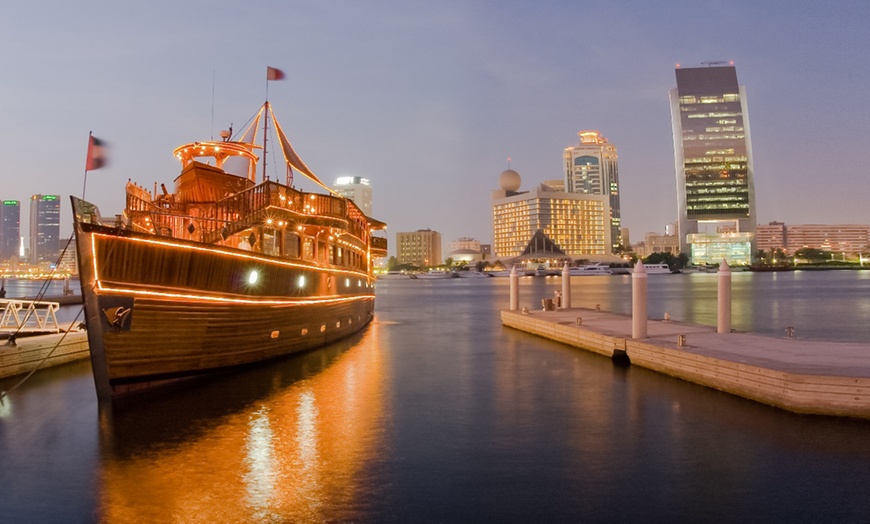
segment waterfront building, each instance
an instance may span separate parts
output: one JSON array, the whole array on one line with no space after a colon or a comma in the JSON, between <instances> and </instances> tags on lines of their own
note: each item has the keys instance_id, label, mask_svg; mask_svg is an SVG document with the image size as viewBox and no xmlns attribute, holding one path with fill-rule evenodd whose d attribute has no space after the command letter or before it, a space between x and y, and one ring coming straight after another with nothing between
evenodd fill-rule
<instances>
[{"instance_id":1,"label":"waterfront building","mask_svg":"<svg viewBox=\"0 0 870 524\"><path fill-rule=\"evenodd\" d=\"M618 157L616 147L597 131L588 130L578 132L579 144L567 147L563 153L565 175L564 180L564 192L596 195L604 195L609 197L609 216L611 244L611 252L617 252L624 241L621 232L620 207L618 173Z\"/></svg>"},{"instance_id":2,"label":"waterfront building","mask_svg":"<svg viewBox=\"0 0 870 524\"><path fill-rule=\"evenodd\" d=\"M757 237L757 249L771 252L779 248L786 253L792 254L799 249L809 248L841 254L848 256L853 256L870 251L870 225L864 224L818 224L788 225L782 222L771 222L766 225L757 225L756 233Z\"/></svg>"},{"instance_id":3,"label":"waterfront building","mask_svg":"<svg viewBox=\"0 0 870 524\"><path fill-rule=\"evenodd\" d=\"M422 229L412 232L398 232L396 235L396 246L397 252L396 259L399 264L413 264L419 266L434 266L442 264L441 235L439 232L428 229Z\"/></svg>"},{"instance_id":4,"label":"waterfront building","mask_svg":"<svg viewBox=\"0 0 870 524\"><path fill-rule=\"evenodd\" d=\"M509 169L500 174L500 189L492 191L493 229L494 233L493 256L497 259L511 258L521 255L535 234L539 230L567 255L609 255L612 251L609 196L575 192L557 191L543 183L530 191L520 191L521 177L516 171Z\"/></svg>"},{"instance_id":5,"label":"waterfront building","mask_svg":"<svg viewBox=\"0 0 870 524\"><path fill-rule=\"evenodd\" d=\"M675 235L661 234L649 232L645 234L644 241L639 243L634 246L633 251L638 257L643 258L655 253L668 253L678 257L680 250L680 246L679 237Z\"/></svg>"},{"instance_id":6,"label":"waterfront building","mask_svg":"<svg viewBox=\"0 0 870 524\"><path fill-rule=\"evenodd\" d=\"M4 263L8 261L13 257L17 259L20 254L20 246L21 242L20 231L20 202L17 200L4 200L0 206L0 260Z\"/></svg>"},{"instance_id":7,"label":"waterfront building","mask_svg":"<svg viewBox=\"0 0 870 524\"><path fill-rule=\"evenodd\" d=\"M676 88L669 90L674 142L680 250L690 255L692 261L699 264L720 262L724 257L731 265L750 264L754 242L756 222L753 163L745 87L738 84L735 66L717 62L702 67L676 68Z\"/></svg>"},{"instance_id":8,"label":"waterfront building","mask_svg":"<svg viewBox=\"0 0 870 524\"><path fill-rule=\"evenodd\" d=\"M453 259L454 263L463 262L470 264L483 260L483 254L481 250L481 245L479 241L473 238L467 237L462 237L447 244L447 258Z\"/></svg>"},{"instance_id":9,"label":"waterfront building","mask_svg":"<svg viewBox=\"0 0 870 524\"><path fill-rule=\"evenodd\" d=\"M38 194L31 197L30 208L30 264L37 265L42 263L55 264L59 256L60 224L60 201L58 195L44 195Z\"/></svg>"},{"instance_id":10,"label":"waterfront building","mask_svg":"<svg viewBox=\"0 0 870 524\"><path fill-rule=\"evenodd\" d=\"M337 177L333 186L333 190L339 195L352 200L366 216L372 216L372 190L369 179L361 177L351 176Z\"/></svg>"},{"instance_id":11,"label":"waterfront building","mask_svg":"<svg viewBox=\"0 0 870 524\"><path fill-rule=\"evenodd\" d=\"M629 228L622 227L620 232L622 243L625 249L630 249L631 245Z\"/></svg>"},{"instance_id":12,"label":"waterfront building","mask_svg":"<svg viewBox=\"0 0 870 524\"><path fill-rule=\"evenodd\" d=\"M59 262L57 266L57 271L65 272L74 275L78 275L77 252L74 239L61 239L60 242L61 247L67 248L60 254Z\"/></svg>"},{"instance_id":13,"label":"waterfront building","mask_svg":"<svg viewBox=\"0 0 870 524\"><path fill-rule=\"evenodd\" d=\"M448 253L453 251L462 250L470 250L478 252L481 252L481 245L479 241L473 238L467 237L462 237L447 244L447 249Z\"/></svg>"},{"instance_id":14,"label":"waterfront building","mask_svg":"<svg viewBox=\"0 0 870 524\"><path fill-rule=\"evenodd\" d=\"M796 251L803 248L813 248L844 255L856 255L870 251L870 225L862 224L841 224L837 225L819 224L806 224L802 225L786 226L786 251L792 254Z\"/></svg>"},{"instance_id":15,"label":"waterfront building","mask_svg":"<svg viewBox=\"0 0 870 524\"><path fill-rule=\"evenodd\" d=\"M756 249L771 253L778 249L787 251L787 228L785 223L773 221L765 225L761 224L756 225Z\"/></svg>"}]
</instances>

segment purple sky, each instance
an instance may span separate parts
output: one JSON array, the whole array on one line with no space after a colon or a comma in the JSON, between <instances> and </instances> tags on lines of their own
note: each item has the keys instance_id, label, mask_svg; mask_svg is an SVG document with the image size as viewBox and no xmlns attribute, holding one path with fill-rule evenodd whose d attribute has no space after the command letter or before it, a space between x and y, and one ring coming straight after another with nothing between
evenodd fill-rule
<instances>
[{"instance_id":1,"label":"purple sky","mask_svg":"<svg viewBox=\"0 0 870 524\"><path fill-rule=\"evenodd\" d=\"M27 201L32 193L81 195L88 131L110 143L111 165L88 175L87 196L106 214L121 212L128 177L149 188L156 182L170 185L179 170L171 151L182 143L210 138L233 123L238 130L265 99L265 69L268 64L286 71L287 81L269 83L269 97L288 136L306 163L326 182L343 175L363 176L373 181L374 216L389 223L389 241L394 244L395 232L429 228L441 231L445 243L464 235L489 243L492 236L490 194L510 156L526 190L545 180L561 178L562 149L577 142L577 131L596 128L619 149L623 220L635 242L647 231L662 231L676 214L673 145L667 91L675 85L674 64L697 65L704 61L733 60L748 97L754 156L758 223L868 223L870 131L870 3L863 1L697 1L673 2L555 1L335 2L320 0L289 2L63 2L11 2L0 17L0 100L4 162L0 175L0 197L23 200L22 234L27 231ZM69 205L64 201L62 235L71 232Z\"/></svg>"}]
</instances>

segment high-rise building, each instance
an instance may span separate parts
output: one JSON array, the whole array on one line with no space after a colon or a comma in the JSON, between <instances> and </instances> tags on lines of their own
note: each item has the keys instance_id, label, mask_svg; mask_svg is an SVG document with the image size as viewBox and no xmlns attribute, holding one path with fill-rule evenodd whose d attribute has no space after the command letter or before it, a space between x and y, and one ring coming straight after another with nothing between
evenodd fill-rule
<instances>
[{"instance_id":1,"label":"high-rise building","mask_svg":"<svg viewBox=\"0 0 870 524\"><path fill-rule=\"evenodd\" d=\"M337 178L333 186L333 190L340 195L346 198L353 200L354 202L366 216L372 216L372 190L369 179L361 177L346 176Z\"/></svg>"},{"instance_id":2,"label":"high-rise building","mask_svg":"<svg viewBox=\"0 0 870 524\"><path fill-rule=\"evenodd\" d=\"M706 66L676 69L676 88L670 89L670 99L674 141L679 231L681 252L688 253L694 263L718 263L725 257L729 264L750 264L753 249L756 217L751 144L745 87L738 84L735 66L714 61Z\"/></svg>"},{"instance_id":3,"label":"high-rise building","mask_svg":"<svg viewBox=\"0 0 870 524\"><path fill-rule=\"evenodd\" d=\"M0 206L0 259L4 262L13 257L18 257L20 253L20 202L17 200L4 200Z\"/></svg>"},{"instance_id":4,"label":"high-rise building","mask_svg":"<svg viewBox=\"0 0 870 524\"><path fill-rule=\"evenodd\" d=\"M421 229L414 232L398 232L396 235L396 247L397 253L396 258L399 264L413 264L419 266L434 266L442 264L441 235L439 232L428 229Z\"/></svg>"},{"instance_id":5,"label":"high-rise building","mask_svg":"<svg viewBox=\"0 0 870 524\"><path fill-rule=\"evenodd\" d=\"M612 249L609 200L608 196L573 192L557 191L543 183L531 191L520 192L521 177L516 171L509 169L500 174L500 189L492 192L493 222L494 237L493 254L494 258L509 258L521 255L536 232L540 231L568 255L610 254Z\"/></svg>"},{"instance_id":6,"label":"high-rise building","mask_svg":"<svg viewBox=\"0 0 870 524\"><path fill-rule=\"evenodd\" d=\"M564 190L570 193L579 193L593 195L604 195L609 196L611 252L617 252L623 243L621 231L620 206L618 174L618 157L616 147L608 142L598 131L579 131L579 144L565 148L563 155L565 173Z\"/></svg>"},{"instance_id":7,"label":"high-rise building","mask_svg":"<svg viewBox=\"0 0 870 524\"><path fill-rule=\"evenodd\" d=\"M42 262L56 263L59 255L60 223L60 201L58 195L32 195L30 206L30 264L38 264Z\"/></svg>"}]
</instances>

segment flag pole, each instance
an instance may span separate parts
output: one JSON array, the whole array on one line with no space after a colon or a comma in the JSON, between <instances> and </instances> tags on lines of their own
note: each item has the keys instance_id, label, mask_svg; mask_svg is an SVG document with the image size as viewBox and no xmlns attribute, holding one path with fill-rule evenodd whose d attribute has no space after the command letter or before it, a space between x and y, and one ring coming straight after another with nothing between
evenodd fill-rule
<instances>
[{"instance_id":1,"label":"flag pole","mask_svg":"<svg viewBox=\"0 0 870 524\"><path fill-rule=\"evenodd\" d=\"M86 163L84 173L84 179L82 195L82 200L86 199L85 198L87 179L88 165L91 153L92 141L92 131L89 131L88 145L87 152Z\"/></svg>"}]
</instances>

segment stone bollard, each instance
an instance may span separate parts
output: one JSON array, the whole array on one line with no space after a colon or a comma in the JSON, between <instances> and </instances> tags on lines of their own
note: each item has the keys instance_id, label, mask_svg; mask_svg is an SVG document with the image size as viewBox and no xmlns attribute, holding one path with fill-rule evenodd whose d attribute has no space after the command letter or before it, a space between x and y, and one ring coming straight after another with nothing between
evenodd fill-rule
<instances>
[{"instance_id":1,"label":"stone bollard","mask_svg":"<svg viewBox=\"0 0 870 524\"><path fill-rule=\"evenodd\" d=\"M717 327L717 333L731 333L731 273L730 268L725 259L723 259L718 271L718 304Z\"/></svg>"},{"instance_id":2,"label":"stone bollard","mask_svg":"<svg viewBox=\"0 0 870 524\"><path fill-rule=\"evenodd\" d=\"M563 268L562 273L562 309L569 309L571 306L571 298L570 277L570 273L568 263L566 262Z\"/></svg>"},{"instance_id":3,"label":"stone bollard","mask_svg":"<svg viewBox=\"0 0 870 524\"><path fill-rule=\"evenodd\" d=\"M632 274L632 339L638 339L647 338L647 274L641 261L638 262Z\"/></svg>"},{"instance_id":4,"label":"stone bollard","mask_svg":"<svg viewBox=\"0 0 870 524\"><path fill-rule=\"evenodd\" d=\"M513 311L519 309L519 276L516 270L516 266L513 266L511 270L509 278L510 280L510 310Z\"/></svg>"}]
</instances>

